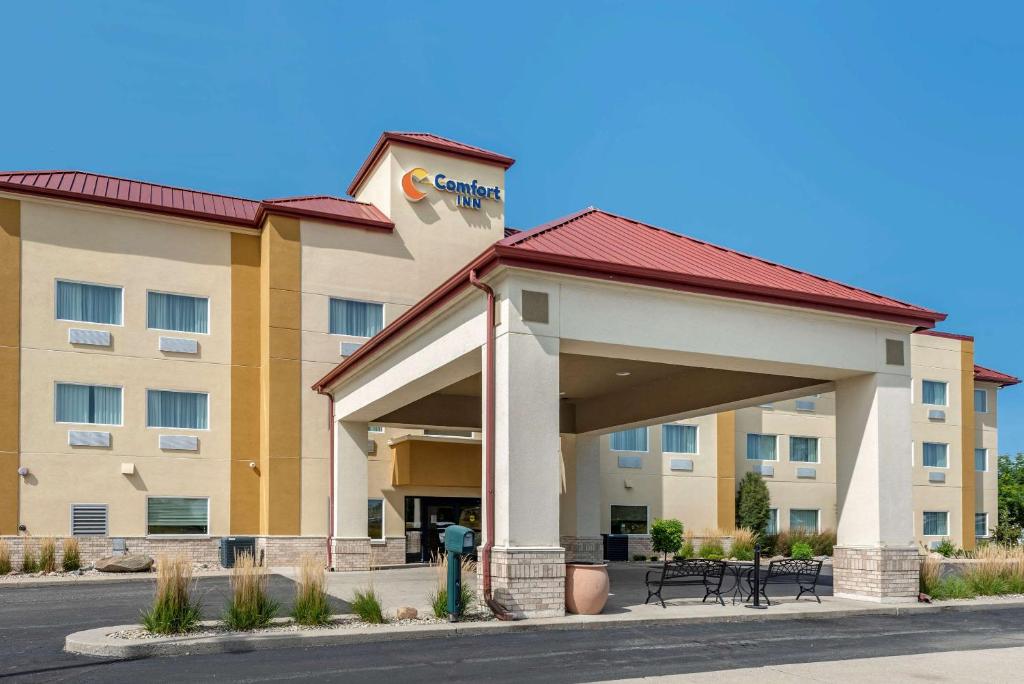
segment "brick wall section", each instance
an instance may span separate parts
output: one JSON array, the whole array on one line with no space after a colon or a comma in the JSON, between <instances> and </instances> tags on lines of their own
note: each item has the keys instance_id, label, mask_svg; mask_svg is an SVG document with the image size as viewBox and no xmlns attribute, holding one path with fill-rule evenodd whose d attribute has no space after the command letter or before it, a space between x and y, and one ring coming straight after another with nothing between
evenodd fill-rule
<instances>
[{"instance_id":1,"label":"brick wall section","mask_svg":"<svg viewBox=\"0 0 1024 684\"><path fill-rule=\"evenodd\" d=\"M915 600L919 591L919 575L922 558L918 549L914 547L847 547L835 546L833 560L834 592L881 602Z\"/></svg>"},{"instance_id":2,"label":"brick wall section","mask_svg":"<svg viewBox=\"0 0 1024 684\"><path fill-rule=\"evenodd\" d=\"M566 562L575 561L599 561L603 560L603 539L600 537L573 537L567 536L560 538L560 544L565 550L565 558Z\"/></svg>"},{"instance_id":3,"label":"brick wall section","mask_svg":"<svg viewBox=\"0 0 1024 684\"><path fill-rule=\"evenodd\" d=\"M372 567L377 567L401 565L405 564L406 556L406 541L405 537L387 537L383 543L377 542L371 542L371 556L370 560Z\"/></svg>"},{"instance_id":4,"label":"brick wall section","mask_svg":"<svg viewBox=\"0 0 1024 684\"><path fill-rule=\"evenodd\" d=\"M369 570L371 566L371 547L369 539L349 539L333 538L332 543L332 569L338 571L348 571Z\"/></svg>"},{"instance_id":5,"label":"brick wall section","mask_svg":"<svg viewBox=\"0 0 1024 684\"><path fill-rule=\"evenodd\" d=\"M314 556L323 563L326 563L326 540L322 537L272 536L270 537L257 537L257 558L261 554L266 566L290 566L297 565L302 557L308 554Z\"/></svg>"},{"instance_id":6,"label":"brick wall section","mask_svg":"<svg viewBox=\"0 0 1024 684\"><path fill-rule=\"evenodd\" d=\"M517 618L559 617L565 615L565 552L561 549L505 549L493 548L492 553L492 595L497 602L504 606Z\"/></svg>"}]
</instances>

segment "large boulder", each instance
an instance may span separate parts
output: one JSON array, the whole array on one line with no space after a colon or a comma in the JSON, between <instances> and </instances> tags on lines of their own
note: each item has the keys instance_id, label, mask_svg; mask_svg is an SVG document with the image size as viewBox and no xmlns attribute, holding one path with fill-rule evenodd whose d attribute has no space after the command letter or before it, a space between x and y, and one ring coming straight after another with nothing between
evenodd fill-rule
<instances>
[{"instance_id":1,"label":"large boulder","mask_svg":"<svg viewBox=\"0 0 1024 684\"><path fill-rule=\"evenodd\" d=\"M153 559L148 556L135 554L137 555L110 556L99 560L94 564L95 569L101 572L120 573L146 572L150 571L154 563Z\"/></svg>"}]
</instances>

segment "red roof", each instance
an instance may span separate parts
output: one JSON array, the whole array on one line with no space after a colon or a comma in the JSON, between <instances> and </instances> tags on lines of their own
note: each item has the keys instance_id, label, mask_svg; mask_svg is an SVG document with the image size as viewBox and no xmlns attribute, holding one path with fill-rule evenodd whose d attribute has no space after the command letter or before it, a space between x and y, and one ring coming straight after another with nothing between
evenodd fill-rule
<instances>
[{"instance_id":1,"label":"red roof","mask_svg":"<svg viewBox=\"0 0 1024 684\"><path fill-rule=\"evenodd\" d=\"M965 341L972 341L974 340L973 336L966 335L934 330L925 330L920 332L920 334L936 337Z\"/></svg>"},{"instance_id":2,"label":"red roof","mask_svg":"<svg viewBox=\"0 0 1024 684\"><path fill-rule=\"evenodd\" d=\"M1020 379L1010 375L974 364L974 377L975 381L980 381L996 383L1003 387L1015 385L1021 383Z\"/></svg>"},{"instance_id":3,"label":"red roof","mask_svg":"<svg viewBox=\"0 0 1024 684\"><path fill-rule=\"evenodd\" d=\"M400 143L442 152L481 162L492 164L507 169L516 162L513 158L491 151L429 133L385 131L381 135L368 156L359 169L347 190L348 194L354 196L362 183L379 158L390 143Z\"/></svg>"},{"instance_id":4,"label":"red roof","mask_svg":"<svg viewBox=\"0 0 1024 684\"><path fill-rule=\"evenodd\" d=\"M373 205L339 198L323 196L288 198L260 201L84 172L57 171L0 172L0 189L169 215L185 218L259 228L266 213L274 213L313 218L339 223L391 230L394 224Z\"/></svg>"},{"instance_id":5,"label":"red roof","mask_svg":"<svg viewBox=\"0 0 1024 684\"><path fill-rule=\"evenodd\" d=\"M504 229L504 237L507 238L520 233L521 231L518 229L506 226Z\"/></svg>"}]
</instances>

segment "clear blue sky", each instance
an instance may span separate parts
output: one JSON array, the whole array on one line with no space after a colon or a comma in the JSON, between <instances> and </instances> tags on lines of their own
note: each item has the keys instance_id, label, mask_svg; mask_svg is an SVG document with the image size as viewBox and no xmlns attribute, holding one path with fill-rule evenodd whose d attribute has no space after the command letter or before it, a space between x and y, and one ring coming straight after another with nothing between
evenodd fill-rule
<instances>
[{"instance_id":1,"label":"clear blue sky","mask_svg":"<svg viewBox=\"0 0 1024 684\"><path fill-rule=\"evenodd\" d=\"M507 180L509 225L526 228L591 204L949 313L944 329L975 335L978 362L1018 375L1024 374L1024 299L1021 275L1024 138L1024 11L1020 4L892 3L565 3L547 2L192 3L174 2L13 3L4 8L4 95L0 103L0 169L77 168L258 198L311 193L341 194L381 129L427 130L506 153L518 159ZM1001 452L1024 450L1024 386L1001 391Z\"/></svg>"}]
</instances>

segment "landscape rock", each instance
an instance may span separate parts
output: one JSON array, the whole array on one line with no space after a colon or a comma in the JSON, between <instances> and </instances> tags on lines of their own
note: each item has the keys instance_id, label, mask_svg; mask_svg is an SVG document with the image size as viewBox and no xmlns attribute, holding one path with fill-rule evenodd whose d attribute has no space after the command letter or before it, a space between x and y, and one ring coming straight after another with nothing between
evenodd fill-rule
<instances>
[{"instance_id":1,"label":"landscape rock","mask_svg":"<svg viewBox=\"0 0 1024 684\"><path fill-rule=\"evenodd\" d=\"M118 573L149 572L154 563L153 559L145 555L127 555L123 556L113 556L101 559L95 562L94 566L99 572Z\"/></svg>"},{"instance_id":2,"label":"landscape rock","mask_svg":"<svg viewBox=\"0 0 1024 684\"><path fill-rule=\"evenodd\" d=\"M396 613L396 617L398 620L415 619L418 617L418 612L416 608L410 607L399 607Z\"/></svg>"}]
</instances>

